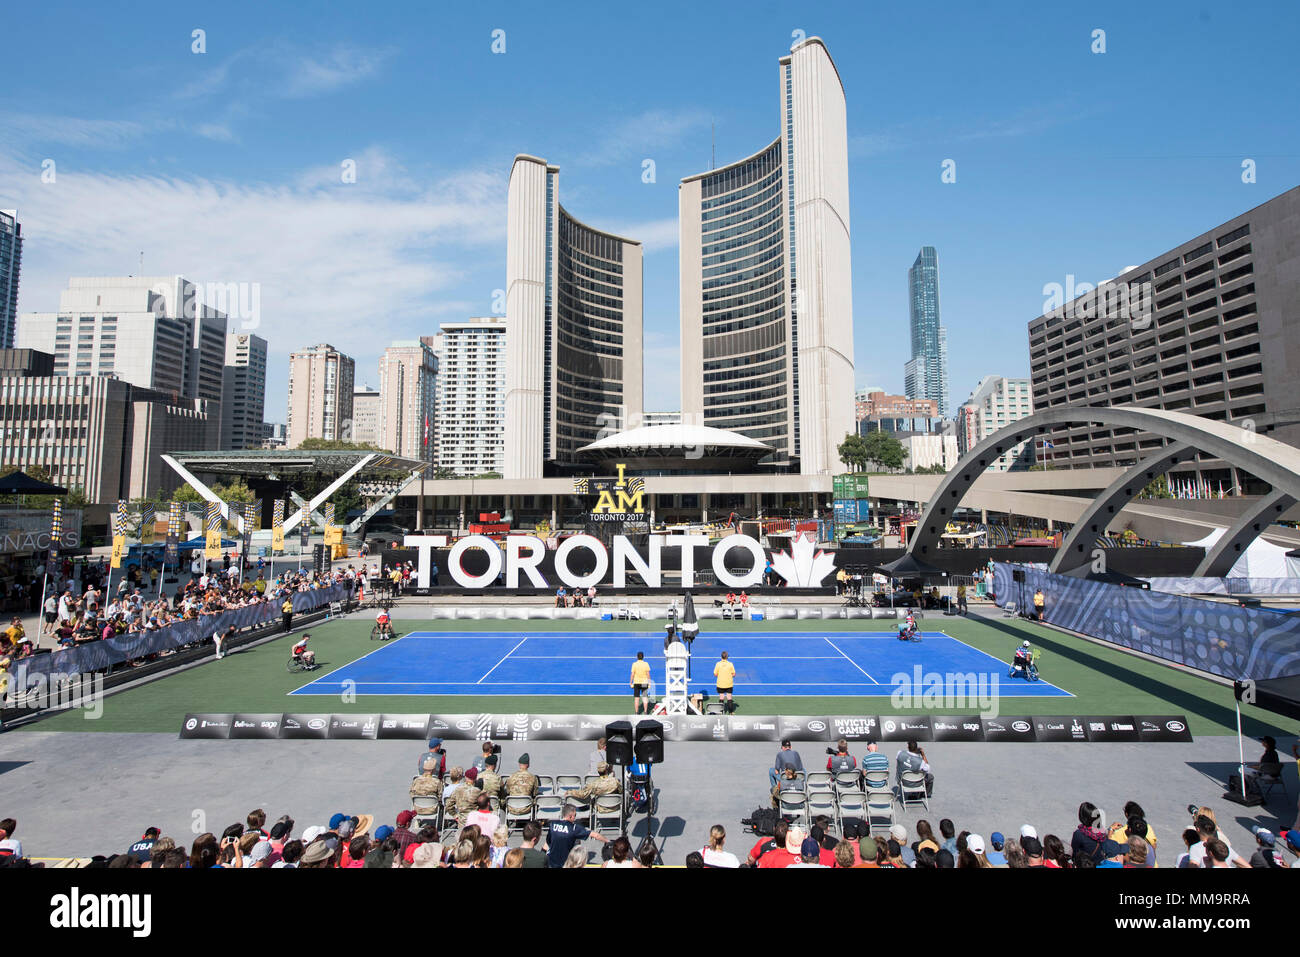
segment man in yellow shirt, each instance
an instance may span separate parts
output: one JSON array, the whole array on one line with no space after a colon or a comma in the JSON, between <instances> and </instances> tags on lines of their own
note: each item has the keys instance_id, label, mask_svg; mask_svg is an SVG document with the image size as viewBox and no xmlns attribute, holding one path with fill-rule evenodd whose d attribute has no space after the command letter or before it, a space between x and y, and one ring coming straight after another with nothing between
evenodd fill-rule
<instances>
[{"instance_id":1,"label":"man in yellow shirt","mask_svg":"<svg viewBox=\"0 0 1300 957\"><path fill-rule=\"evenodd\" d=\"M645 695L648 690L650 682L650 664L645 661L643 652L638 652L636 661L632 664L630 684L634 693L634 713L644 713L649 714L649 701Z\"/></svg>"},{"instance_id":2,"label":"man in yellow shirt","mask_svg":"<svg viewBox=\"0 0 1300 957\"><path fill-rule=\"evenodd\" d=\"M724 713L733 713L735 709L733 695L735 672L735 668L728 659L728 652L722 651L720 660L715 666L714 671L716 682L716 688L719 700L723 703Z\"/></svg>"}]
</instances>

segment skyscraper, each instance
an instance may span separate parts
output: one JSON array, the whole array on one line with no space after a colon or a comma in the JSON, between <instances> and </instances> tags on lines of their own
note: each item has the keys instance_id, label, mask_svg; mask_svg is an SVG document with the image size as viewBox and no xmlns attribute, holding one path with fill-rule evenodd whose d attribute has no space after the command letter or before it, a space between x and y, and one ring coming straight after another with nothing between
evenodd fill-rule
<instances>
[{"instance_id":1,"label":"skyscraper","mask_svg":"<svg viewBox=\"0 0 1300 957\"><path fill-rule=\"evenodd\" d=\"M779 60L780 133L768 146L734 164L682 179L679 188L683 419L740 433L772 446L777 461L797 462L804 475L839 471L837 447L855 428L853 338L846 112L845 95L837 70L820 38L807 38Z\"/></svg>"},{"instance_id":2,"label":"skyscraper","mask_svg":"<svg viewBox=\"0 0 1300 957\"><path fill-rule=\"evenodd\" d=\"M503 440L506 324L504 318L476 317L463 322L442 323L435 339L439 370L437 405L438 466L459 475L470 476L502 471L504 458Z\"/></svg>"},{"instance_id":3,"label":"skyscraper","mask_svg":"<svg viewBox=\"0 0 1300 957\"><path fill-rule=\"evenodd\" d=\"M16 210L0 210L0 349L12 348L16 341L17 302L22 254L22 244L21 225L18 221Z\"/></svg>"},{"instance_id":4,"label":"skyscraper","mask_svg":"<svg viewBox=\"0 0 1300 957\"><path fill-rule=\"evenodd\" d=\"M920 251L908 274L909 286L911 343L912 357L905 366L905 393L911 399L927 398L937 401L940 416L947 416L949 405L946 330L941 324L940 315L937 255L934 247L924 246Z\"/></svg>"},{"instance_id":5,"label":"skyscraper","mask_svg":"<svg viewBox=\"0 0 1300 957\"><path fill-rule=\"evenodd\" d=\"M381 393L367 386L353 392L353 414L352 441L358 444L380 447L381 433Z\"/></svg>"},{"instance_id":6,"label":"skyscraper","mask_svg":"<svg viewBox=\"0 0 1300 957\"><path fill-rule=\"evenodd\" d=\"M394 341L380 357L379 366L380 391L379 446L397 455L432 463L436 460L435 426L436 422L435 391L437 364L433 351L429 345L419 340Z\"/></svg>"},{"instance_id":7,"label":"skyscraper","mask_svg":"<svg viewBox=\"0 0 1300 957\"><path fill-rule=\"evenodd\" d=\"M511 169L508 194L504 477L531 479L576 463L578 449L629 421L638 421L642 410L642 244L598 230L573 218L558 201L558 168L537 157L518 155Z\"/></svg>"},{"instance_id":8,"label":"skyscraper","mask_svg":"<svg viewBox=\"0 0 1300 957\"><path fill-rule=\"evenodd\" d=\"M291 353L288 398L287 446L297 449L306 438L319 438L334 441L349 441L352 435L353 399L355 364L352 358L341 353L331 345L322 343L309 349Z\"/></svg>"},{"instance_id":9,"label":"skyscraper","mask_svg":"<svg viewBox=\"0 0 1300 957\"><path fill-rule=\"evenodd\" d=\"M221 448L234 450L258 448L263 438L267 352L267 341L261 337L246 333L232 333L227 336L223 386Z\"/></svg>"}]
</instances>

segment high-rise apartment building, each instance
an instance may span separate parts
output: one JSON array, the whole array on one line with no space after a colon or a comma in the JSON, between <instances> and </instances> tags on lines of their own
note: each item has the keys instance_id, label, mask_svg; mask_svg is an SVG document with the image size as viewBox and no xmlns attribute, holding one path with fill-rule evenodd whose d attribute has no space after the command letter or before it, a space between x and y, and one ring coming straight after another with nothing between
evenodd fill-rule
<instances>
[{"instance_id":1,"label":"high-rise apartment building","mask_svg":"<svg viewBox=\"0 0 1300 957\"><path fill-rule=\"evenodd\" d=\"M772 446L776 462L797 462L805 475L840 471L837 447L855 427L846 104L841 79L821 39L808 37L779 60L779 135L768 145L740 162L683 179L679 188L683 416L689 421L734 431Z\"/></svg>"},{"instance_id":2,"label":"high-rise apartment building","mask_svg":"<svg viewBox=\"0 0 1300 957\"><path fill-rule=\"evenodd\" d=\"M940 416L947 416L949 405L946 330L940 322L939 289L937 254L934 247L924 246L908 272L909 288L911 347L912 356L905 366L905 392L908 397L932 399L936 402Z\"/></svg>"},{"instance_id":3,"label":"high-rise apartment building","mask_svg":"<svg viewBox=\"0 0 1300 957\"><path fill-rule=\"evenodd\" d=\"M309 349L291 353L288 392L287 447L296 448L309 437L333 441L350 441L352 431L355 364L353 359L335 349L332 345L321 343Z\"/></svg>"},{"instance_id":4,"label":"high-rise apartment building","mask_svg":"<svg viewBox=\"0 0 1300 957\"><path fill-rule=\"evenodd\" d=\"M213 415L203 421L207 432L193 435L189 449L217 448L221 440L221 415L218 405L223 399L227 315L202 303L200 286L179 276L156 277L74 277L61 295L58 313L27 313L19 316L17 345L53 354L55 376L113 376L139 388L170 394L176 400L204 400L211 403Z\"/></svg>"},{"instance_id":5,"label":"high-rise apartment building","mask_svg":"<svg viewBox=\"0 0 1300 957\"><path fill-rule=\"evenodd\" d=\"M531 478L578 464L577 450L624 422L640 419L643 399L642 364L643 359L642 244L598 230L573 218L558 201L558 168L537 157L518 155L511 169L508 193L504 477Z\"/></svg>"},{"instance_id":6,"label":"high-rise apartment building","mask_svg":"<svg viewBox=\"0 0 1300 957\"><path fill-rule=\"evenodd\" d=\"M385 351L379 361L380 398L379 446L397 455L430 463L435 463L436 443L434 432L436 424L435 389L438 368L432 347L419 340L394 341Z\"/></svg>"},{"instance_id":7,"label":"high-rise apartment building","mask_svg":"<svg viewBox=\"0 0 1300 957\"><path fill-rule=\"evenodd\" d=\"M976 444L1018 420L1033 414L1034 410L1031 379L1025 378L1011 378L1000 376L983 377L959 411L957 422L958 447L963 454ZM1006 451L987 467L986 471L1004 471L1025 469L1034 464L1036 450L1030 442L1022 442Z\"/></svg>"},{"instance_id":8,"label":"high-rise apartment building","mask_svg":"<svg viewBox=\"0 0 1300 957\"><path fill-rule=\"evenodd\" d=\"M227 335L222 404L222 427L221 448L235 450L259 447L264 437L264 422L267 355L267 342L264 338L247 333L233 333Z\"/></svg>"},{"instance_id":9,"label":"high-rise apartment building","mask_svg":"<svg viewBox=\"0 0 1300 957\"><path fill-rule=\"evenodd\" d=\"M22 255L22 242L21 225L17 218L17 210L0 210L0 349L14 348L16 339L17 305Z\"/></svg>"},{"instance_id":10,"label":"high-rise apartment building","mask_svg":"<svg viewBox=\"0 0 1300 957\"><path fill-rule=\"evenodd\" d=\"M1057 304L1027 325L1035 410L1066 406L1125 405L1176 410L1251 428L1293 445L1300 445L1300 374L1300 190L1298 186L1129 270L1085 294ZM1132 465L1165 443L1159 436L1083 424L1051 430L1046 460L1053 468ZM1231 463L1202 457L1170 477L1187 479L1196 474L1212 488L1260 490Z\"/></svg>"},{"instance_id":11,"label":"high-rise apartment building","mask_svg":"<svg viewBox=\"0 0 1300 957\"><path fill-rule=\"evenodd\" d=\"M371 389L368 385L353 392L353 411L351 441L358 444L380 447L382 412L381 392Z\"/></svg>"},{"instance_id":12,"label":"high-rise apartment building","mask_svg":"<svg viewBox=\"0 0 1300 957\"><path fill-rule=\"evenodd\" d=\"M435 346L439 371L437 397L437 466L456 474L469 476L504 472L504 455L506 320L496 317L475 317L463 322L441 323Z\"/></svg>"}]
</instances>

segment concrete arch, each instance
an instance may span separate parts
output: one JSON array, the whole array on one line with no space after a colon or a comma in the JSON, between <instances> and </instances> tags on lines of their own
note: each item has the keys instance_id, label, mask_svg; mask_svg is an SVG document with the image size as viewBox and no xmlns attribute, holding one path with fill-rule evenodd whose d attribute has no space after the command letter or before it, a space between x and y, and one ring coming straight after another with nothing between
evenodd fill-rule
<instances>
[{"instance_id":1,"label":"concrete arch","mask_svg":"<svg viewBox=\"0 0 1300 957\"><path fill-rule=\"evenodd\" d=\"M1052 428L1063 425L1096 424L1113 428L1128 428L1155 434L1230 462L1271 485L1274 490L1300 501L1300 449L1247 429L1177 411L1119 406L1115 407L1070 407L1045 410L1016 422L979 443L941 481L924 512L907 552L923 559L938 548L945 526L975 481L997 457L1019 443L1047 433Z\"/></svg>"},{"instance_id":2,"label":"concrete arch","mask_svg":"<svg viewBox=\"0 0 1300 957\"><path fill-rule=\"evenodd\" d=\"M1076 522L1049 565L1049 572L1063 573L1089 563L1095 540L1105 534L1106 528L1118 513L1148 484L1178 462L1194 457L1196 451L1187 443L1175 443L1165 447L1143 460L1126 472L1096 497Z\"/></svg>"},{"instance_id":3,"label":"concrete arch","mask_svg":"<svg viewBox=\"0 0 1300 957\"><path fill-rule=\"evenodd\" d=\"M1273 521L1279 517L1296 502L1296 498L1288 493L1274 488L1270 493L1262 497L1235 521L1208 552L1193 574L1198 577L1225 577L1245 550Z\"/></svg>"}]
</instances>

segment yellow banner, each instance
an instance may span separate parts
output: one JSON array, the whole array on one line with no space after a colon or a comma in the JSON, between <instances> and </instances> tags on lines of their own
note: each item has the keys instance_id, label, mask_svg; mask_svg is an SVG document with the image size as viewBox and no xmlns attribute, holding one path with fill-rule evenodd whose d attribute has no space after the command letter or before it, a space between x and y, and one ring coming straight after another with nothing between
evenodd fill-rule
<instances>
[{"instance_id":1,"label":"yellow banner","mask_svg":"<svg viewBox=\"0 0 1300 957\"><path fill-rule=\"evenodd\" d=\"M338 545L342 544L342 535L343 529L339 526L326 526L324 533L324 544L329 545Z\"/></svg>"},{"instance_id":2,"label":"yellow banner","mask_svg":"<svg viewBox=\"0 0 1300 957\"><path fill-rule=\"evenodd\" d=\"M125 550L125 537L120 535L114 535L113 539L111 561L111 567L117 569L121 567L123 557Z\"/></svg>"},{"instance_id":3,"label":"yellow banner","mask_svg":"<svg viewBox=\"0 0 1300 957\"><path fill-rule=\"evenodd\" d=\"M219 529L206 532L205 547L205 559L220 559L222 556L221 533Z\"/></svg>"},{"instance_id":4,"label":"yellow banner","mask_svg":"<svg viewBox=\"0 0 1300 957\"><path fill-rule=\"evenodd\" d=\"M150 545L154 543L155 537L155 522L151 521L141 525L140 537L142 545Z\"/></svg>"},{"instance_id":5,"label":"yellow banner","mask_svg":"<svg viewBox=\"0 0 1300 957\"><path fill-rule=\"evenodd\" d=\"M282 527L276 527L273 529L272 542L272 551L276 553L282 553L284 550L284 532Z\"/></svg>"}]
</instances>

